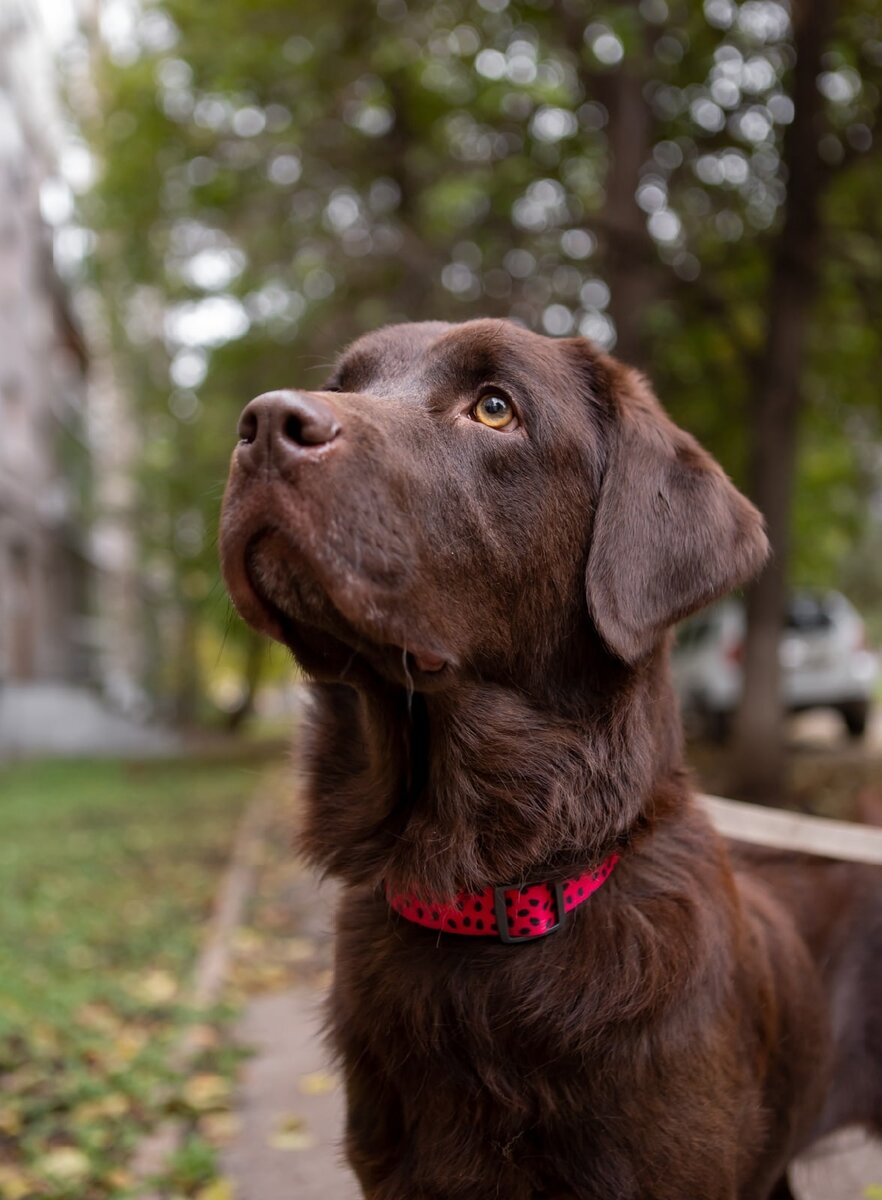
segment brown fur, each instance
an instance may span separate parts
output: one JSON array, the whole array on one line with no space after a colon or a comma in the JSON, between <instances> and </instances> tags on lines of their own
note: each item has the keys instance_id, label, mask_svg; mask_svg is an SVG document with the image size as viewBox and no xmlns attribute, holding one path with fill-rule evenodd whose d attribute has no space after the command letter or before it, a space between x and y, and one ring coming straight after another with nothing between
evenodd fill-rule
<instances>
[{"instance_id":1,"label":"brown fur","mask_svg":"<svg viewBox=\"0 0 882 1200\"><path fill-rule=\"evenodd\" d=\"M668 626L756 573L767 551L760 518L707 454L665 416L643 378L577 339L550 341L503 322L396 326L362 339L344 355L324 392L269 394L246 408L224 508L221 555L233 599L248 621L287 643L317 684L303 757L309 809L303 844L312 862L343 880L330 1022L348 1093L347 1155L371 1200L759 1200L787 1197L786 1163L816 1135L855 1119L882 1129L882 880L876 872L776 855L731 856L693 801L683 764L679 718L668 675ZM609 882L549 937L519 946L433 933L391 913L382 886L439 898L504 882L563 879L596 863L617 847L623 858ZM519 422L501 432L476 423L472 409L486 383L511 395Z\"/></svg>"}]
</instances>

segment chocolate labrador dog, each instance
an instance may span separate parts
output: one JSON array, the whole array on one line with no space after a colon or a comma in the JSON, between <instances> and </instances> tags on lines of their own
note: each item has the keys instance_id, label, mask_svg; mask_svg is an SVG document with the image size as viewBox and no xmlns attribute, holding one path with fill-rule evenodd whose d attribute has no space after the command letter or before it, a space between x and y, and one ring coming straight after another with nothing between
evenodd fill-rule
<instances>
[{"instance_id":1,"label":"chocolate labrador dog","mask_svg":"<svg viewBox=\"0 0 882 1200\"><path fill-rule=\"evenodd\" d=\"M287 645L316 685L304 752L308 814L303 843L310 860L342 881L330 1023L348 1091L346 1150L365 1196L377 1200L760 1200L787 1197L786 1164L808 1141L848 1121L882 1129L882 878L872 871L780 854L735 858L696 805L684 766L678 711L669 680L667 631L675 621L752 577L768 554L761 518L704 450L666 417L643 377L577 339L549 340L504 321L396 325L356 341L320 391L281 390L257 397L243 411L223 512L221 557L230 592L244 620Z\"/></svg>"}]
</instances>

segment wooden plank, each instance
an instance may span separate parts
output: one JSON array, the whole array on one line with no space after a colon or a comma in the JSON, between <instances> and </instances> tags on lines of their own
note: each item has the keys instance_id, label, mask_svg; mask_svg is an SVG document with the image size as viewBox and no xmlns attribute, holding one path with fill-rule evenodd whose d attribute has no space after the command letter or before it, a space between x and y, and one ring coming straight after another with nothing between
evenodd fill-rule
<instances>
[{"instance_id":1,"label":"wooden plank","mask_svg":"<svg viewBox=\"0 0 882 1200\"><path fill-rule=\"evenodd\" d=\"M852 1126L841 1130L810 1146L789 1168L788 1173L794 1195L801 1200L866 1200L882 1182L882 1140L875 1138L865 1129Z\"/></svg>"},{"instance_id":2,"label":"wooden plank","mask_svg":"<svg viewBox=\"0 0 882 1200\"><path fill-rule=\"evenodd\" d=\"M810 816L711 796L699 796L719 832L732 839L766 847L797 851L836 859L882 866L882 829L848 822Z\"/></svg>"}]
</instances>

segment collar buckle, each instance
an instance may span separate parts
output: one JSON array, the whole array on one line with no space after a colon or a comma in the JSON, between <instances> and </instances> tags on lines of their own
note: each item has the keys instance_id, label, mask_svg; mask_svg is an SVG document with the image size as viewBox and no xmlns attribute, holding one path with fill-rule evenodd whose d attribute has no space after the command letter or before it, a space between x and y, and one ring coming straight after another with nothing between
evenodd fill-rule
<instances>
[{"instance_id":1,"label":"collar buckle","mask_svg":"<svg viewBox=\"0 0 882 1200\"><path fill-rule=\"evenodd\" d=\"M531 885L521 886L514 884L493 886L493 902L499 940L508 945L536 941L556 931L561 927L566 911L564 904L563 884L559 882L545 885L550 886L553 893L556 921L543 930L520 935L511 934L506 901L506 892L514 892L519 895Z\"/></svg>"}]
</instances>

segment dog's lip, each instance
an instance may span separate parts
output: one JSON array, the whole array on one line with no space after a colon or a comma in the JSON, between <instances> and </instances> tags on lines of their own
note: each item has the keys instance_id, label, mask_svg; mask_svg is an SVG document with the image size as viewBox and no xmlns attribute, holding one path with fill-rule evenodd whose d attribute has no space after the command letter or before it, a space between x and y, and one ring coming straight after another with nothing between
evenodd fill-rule
<instances>
[{"instance_id":1,"label":"dog's lip","mask_svg":"<svg viewBox=\"0 0 882 1200\"><path fill-rule=\"evenodd\" d=\"M408 652L412 658L417 668L422 672L434 674L441 672L448 664L447 659L441 655L429 650L424 650L410 649Z\"/></svg>"},{"instance_id":2,"label":"dog's lip","mask_svg":"<svg viewBox=\"0 0 882 1200\"><path fill-rule=\"evenodd\" d=\"M253 552L267 535L281 532L272 525L258 527L240 540L238 552L229 557L228 586L236 607L242 617L253 626L282 644L289 645L292 626L297 625L297 618L278 605L265 591L253 574ZM414 671L424 676L439 678L449 668L455 665L454 658L442 649L428 644L414 645L407 639L370 638L370 634L359 627L359 632L373 641L375 649L391 651L402 659L406 675ZM326 590L330 603L348 623L352 616L343 611Z\"/></svg>"},{"instance_id":3,"label":"dog's lip","mask_svg":"<svg viewBox=\"0 0 882 1200\"><path fill-rule=\"evenodd\" d=\"M249 538L241 553L230 557L226 565L227 586L236 609L247 623L279 642L285 643L285 625L288 618L260 589L253 577L251 569L251 551L263 535L261 531Z\"/></svg>"}]
</instances>

